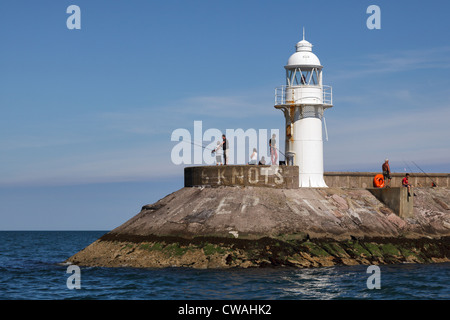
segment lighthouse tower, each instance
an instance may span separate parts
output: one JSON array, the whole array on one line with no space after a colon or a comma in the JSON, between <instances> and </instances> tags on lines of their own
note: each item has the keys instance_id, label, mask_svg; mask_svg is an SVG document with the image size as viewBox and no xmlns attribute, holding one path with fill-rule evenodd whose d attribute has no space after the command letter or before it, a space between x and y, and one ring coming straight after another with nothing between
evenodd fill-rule
<instances>
[{"instance_id":1,"label":"lighthouse tower","mask_svg":"<svg viewBox=\"0 0 450 320\"><path fill-rule=\"evenodd\" d=\"M332 88L322 84L322 66L319 59L312 51L312 44L305 40L303 31L303 40L296 44L296 52L291 55L285 67L286 71L286 85L275 88L275 108L282 110L286 121L286 131L285 152L287 164L299 166L299 187L327 187L323 178L323 153L322 120L325 109L332 107Z\"/></svg>"}]
</instances>

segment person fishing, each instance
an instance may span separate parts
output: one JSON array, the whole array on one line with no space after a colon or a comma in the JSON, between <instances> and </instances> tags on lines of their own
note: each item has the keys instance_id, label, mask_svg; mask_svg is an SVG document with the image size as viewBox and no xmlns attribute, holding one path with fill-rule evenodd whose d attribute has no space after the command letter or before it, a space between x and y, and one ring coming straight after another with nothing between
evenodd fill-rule
<instances>
[{"instance_id":1,"label":"person fishing","mask_svg":"<svg viewBox=\"0 0 450 320\"><path fill-rule=\"evenodd\" d=\"M391 181L392 177L391 176L391 172L389 162L390 161L386 158L384 163L382 165L383 177L386 183L386 186L384 187L388 188L390 187L389 185Z\"/></svg>"},{"instance_id":2,"label":"person fishing","mask_svg":"<svg viewBox=\"0 0 450 320\"><path fill-rule=\"evenodd\" d=\"M217 147L211 152L216 154L216 165L222 165L222 153L223 155L222 145L220 141L217 141Z\"/></svg>"},{"instance_id":3,"label":"person fishing","mask_svg":"<svg viewBox=\"0 0 450 320\"><path fill-rule=\"evenodd\" d=\"M406 173L406 174L402 181L402 186L407 188L409 198L411 196L411 192L412 186L409 182L409 175L410 177L409 173ZM415 193L414 196L416 196Z\"/></svg>"},{"instance_id":4,"label":"person fishing","mask_svg":"<svg viewBox=\"0 0 450 320\"><path fill-rule=\"evenodd\" d=\"M228 163L228 157L229 143L224 133L222 136L222 141L221 145L223 150L224 164L225 165L229 164Z\"/></svg>"},{"instance_id":5,"label":"person fishing","mask_svg":"<svg viewBox=\"0 0 450 320\"><path fill-rule=\"evenodd\" d=\"M276 141L276 135L274 134L272 134L272 138L269 141L270 150L271 158L272 165L277 165L278 156L277 152Z\"/></svg>"}]
</instances>

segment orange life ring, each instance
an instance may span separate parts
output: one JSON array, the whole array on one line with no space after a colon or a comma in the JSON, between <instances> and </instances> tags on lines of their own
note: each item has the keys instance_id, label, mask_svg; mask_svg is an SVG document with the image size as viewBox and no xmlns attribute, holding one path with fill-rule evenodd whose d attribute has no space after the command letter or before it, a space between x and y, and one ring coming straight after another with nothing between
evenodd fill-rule
<instances>
[{"instance_id":1,"label":"orange life ring","mask_svg":"<svg viewBox=\"0 0 450 320\"><path fill-rule=\"evenodd\" d=\"M385 184L384 177L382 174L377 174L374 178L373 182L374 186L374 187L379 188L383 188Z\"/></svg>"}]
</instances>

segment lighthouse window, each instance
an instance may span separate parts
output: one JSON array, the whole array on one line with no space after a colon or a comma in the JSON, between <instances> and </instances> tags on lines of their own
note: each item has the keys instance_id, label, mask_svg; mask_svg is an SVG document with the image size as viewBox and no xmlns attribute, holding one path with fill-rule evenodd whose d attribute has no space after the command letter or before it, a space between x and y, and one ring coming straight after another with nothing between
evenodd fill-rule
<instances>
[{"instance_id":1,"label":"lighthouse window","mask_svg":"<svg viewBox=\"0 0 450 320\"><path fill-rule=\"evenodd\" d=\"M308 84L310 83L308 83L309 77L309 72L302 72L301 80L301 84L305 85Z\"/></svg>"},{"instance_id":2,"label":"lighthouse window","mask_svg":"<svg viewBox=\"0 0 450 320\"><path fill-rule=\"evenodd\" d=\"M287 75L287 84L290 86L294 84L294 78L293 78L295 75L295 70L288 70Z\"/></svg>"},{"instance_id":3,"label":"lighthouse window","mask_svg":"<svg viewBox=\"0 0 450 320\"><path fill-rule=\"evenodd\" d=\"M294 85L308 85L309 83L310 71L306 71L296 70L290 79L291 79L291 83Z\"/></svg>"},{"instance_id":4,"label":"lighthouse window","mask_svg":"<svg viewBox=\"0 0 450 320\"><path fill-rule=\"evenodd\" d=\"M309 85L318 85L319 83L319 75L318 71L315 67L311 70L302 70L299 68L297 68L293 70L288 70L287 75L287 84L290 85L294 86Z\"/></svg>"},{"instance_id":5,"label":"lighthouse window","mask_svg":"<svg viewBox=\"0 0 450 320\"><path fill-rule=\"evenodd\" d=\"M296 84L299 85L303 85L307 84L307 72L299 72L297 75L296 80Z\"/></svg>"},{"instance_id":6,"label":"lighthouse window","mask_svg":"<svg viewBox=\"0 0 450 320\"><path fill-rule=\"evenodd\" d=\"M312 85L316 85L318 84L318 80L317 69L313 69L313 71L311 75L311 77L310 84Z\"/></svg>"}]
</instances>

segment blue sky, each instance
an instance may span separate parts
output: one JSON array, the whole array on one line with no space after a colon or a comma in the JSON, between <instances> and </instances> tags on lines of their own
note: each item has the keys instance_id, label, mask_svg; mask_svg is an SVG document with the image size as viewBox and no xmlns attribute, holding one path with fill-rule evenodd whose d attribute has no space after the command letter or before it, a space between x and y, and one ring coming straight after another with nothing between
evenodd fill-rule
<instances>
[{"instance_id":1,"label":"blue sky","mask_svg":"<svg viewBox=\"0 0 450 320\"><path fill-rule=\"evenodd\" d=\"M442 1L368 1L358 0L336 1L101 1L35 1L5 0L0 3L0 191L0 230L75 230L112 229L138 213L141 206L153 202L183 186L183 167L172 164L170 155L175 143L169 139L176 128L184 128L192 132L194 120L202 120L204 129L284 129L283 113L274 109L274 88L284 84L284 66L302 35L302 26L324 68L324 83L333 87L333 108L325 113L329 140L324 143L324 171L379 171L384 158L389 157L393 171L404 172L406 160L413 171L419 172L409 161L415 161L425 172L450 172L450 90L449 3ZM81 7L81 30L68 30L66 8L72 3ZM381 30L368 30L366 8L373 3L381 8Z\"/></svg>"}]
</instances>

